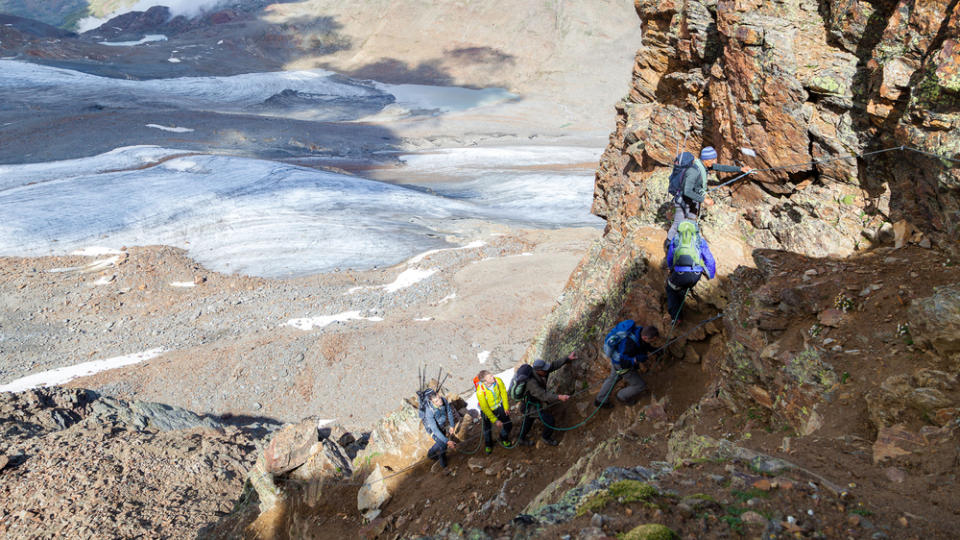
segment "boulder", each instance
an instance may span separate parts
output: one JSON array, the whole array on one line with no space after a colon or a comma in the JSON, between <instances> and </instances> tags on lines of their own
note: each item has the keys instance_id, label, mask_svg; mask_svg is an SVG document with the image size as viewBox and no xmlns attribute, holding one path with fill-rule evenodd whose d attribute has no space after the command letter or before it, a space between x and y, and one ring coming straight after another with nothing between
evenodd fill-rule
<instances>
[{"instance_id":1,"label":"boulder","mask_svg":"<svg viewBox=\"0 0 960 540\"><path fill-rule=\"evenodd\" d=\"M301 489L301 499L311 507L323 500L323 496L327 487L351 476L353 472L350 460L345 449L332 439L325 439L313 444L310 449L308 458L300 466L288 473L288 478L298 483Z\"/></svg>"},{"instance_id":2,"label":"boulder","mask_svg":"<svg viewBox=\"0 0 960 540\"><path fill-rule=\"evenodd\" d=\"M867 404L868 415L874 426L878 429L898 422L906 409L906 403L904 397L896 395L882 389L874 389L863 396Z\"/></svg>"},{"instance_id":3,"label":"boulder","mask_svg":"<svg viewBox=\"0 0 960 540\"><path fill-rule=\"evenodd\" d=\"M818 320L823 326L838 327L844 317L844 313L838 309L830 308L819 313Z\"/></svg>"},{"instance_id":4,"label":"boulder","mask_svg":"<svg viewBox=\"0 0 960 540\"><path fill-rule=\"evenodd\" d=\"M378 464L370 475L368 475L358 492L357 499L358 510L363 513L373 510L377 510L391 498L391 494L387 486L385 481L382 467Z\"/></svg>"},{"instance_id":5,"label":"boulder","mask_svg":"<svg viewBox=\"0 0 960 540\"><path fill-rule=\"evenodd\" d=\"M939 409L950 407L953 403L941 390L933 388L916 388L907 395L907 402L912 406L928 414Z\"/></svg>"},{"instance_id":6,"label":"boulder","mask_svg":"<svg viewBox=\"0 0 960 540\"><path fill-rule=\"evenodd\" d=\"M621 536L622 540L672 540L678 537L676 533L671 529L663 525L654 523L649 523L634 528Z\"/></svg>"},{"instance_id":7,"label":"boulder","mask_svg":"<svg viewBox=\"0 0 960 540\"><path fill-rule=\"evenodd\" d=\"M879 429L876 441L873 446L873 459L874 463L879 463L886 459L909 455L926 445L924 439L918 434L910 431L902 424L891 426L886 426Z\"/></svg>"},{"instance_id":8,"label":"boulder","mask_svg":"<svg viewBox=\"0 0 960 540\"><path fill-rule=\"evenodd\" d=\"M101 422L110 421L124 425L131 429L143 430L150 429L160 431L170 431L190 429L197 427L206 427L216 429L224 429L224 424L208 416L201 416L184 409L160 403L139 401L128 402L108 397L102 397L93 404L91 414Z\"/></svg>"},{"instance_id":9,"label":"boulder","mask_svg":"<svg viewBox=\"0 0 960 540\"><path fill-rule=\"evenodd\" d=\"M296 424L288 424L275 433L264 452L264 467L267 472L276 475L285 473L301 465L310 457L313 446L319 439L317 426L318 418L310 417Z\"/></svg>"},{"instance_id":10,"label":"boulder","mask_svg":"<svg viewBox=\"0 0 960 540\"><path fill-rule=\"evenodd\" d=\"M953 284L941 287L936 287L932 296L926 298L913 300L908 311L910 326L911 336L920 343L931 346L942 356L949 356L960 352L960 285Z\"/></svg>"}]
</instances>

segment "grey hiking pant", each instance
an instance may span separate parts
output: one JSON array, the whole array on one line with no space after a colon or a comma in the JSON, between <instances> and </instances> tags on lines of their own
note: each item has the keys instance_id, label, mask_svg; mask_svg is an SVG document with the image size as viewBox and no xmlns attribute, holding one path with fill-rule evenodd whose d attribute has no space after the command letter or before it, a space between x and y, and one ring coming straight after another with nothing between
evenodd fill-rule
<instances>
[{"instance_id":1,"label":"grey hiking pant","mask_svg":"<svg viewBox=\"0 0 960 540\"><path fill-rule=\"evenodd\" d=\"M682 196L678 196L675 202L675 210L674 219L667 235L667 241L671 243L678 233L679 224L684 221L697 221L700 207L700 204Z\"/></svg>"},{"instance_id":2,"label":"grey hiking pant","mask_svg":"<svg viewBox=\"0 0 960 540\"><path fill-rule=\"evenodd\" d=\"M646 383L640 375L636 368L631 368L626 370L613 370L603 384L598 395L595 399L595 403L599 404L608 401L612 398L612 390L622 377L626 380L627 386L617 392L616 396L621 402L632 404L647 387Z\"/></svg>"}]
</instances>

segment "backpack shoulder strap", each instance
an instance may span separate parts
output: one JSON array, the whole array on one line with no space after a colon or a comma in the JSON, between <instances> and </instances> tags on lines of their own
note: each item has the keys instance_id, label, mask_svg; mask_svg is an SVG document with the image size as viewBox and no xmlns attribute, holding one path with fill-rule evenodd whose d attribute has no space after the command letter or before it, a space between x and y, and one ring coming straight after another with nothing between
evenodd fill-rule
<instances>
[{"instance_id":1,"label":"backpack shoulder strap","mask_svg":"<svg viewBox=\"0 0 960 540\"><path fill-rule=\"evenodd\" d=\"M707 180L707 171L702 161L698 158L694 160L694 164L699 174L699 178L703 189L705 192Z\"/></svg>"}]
</instances>

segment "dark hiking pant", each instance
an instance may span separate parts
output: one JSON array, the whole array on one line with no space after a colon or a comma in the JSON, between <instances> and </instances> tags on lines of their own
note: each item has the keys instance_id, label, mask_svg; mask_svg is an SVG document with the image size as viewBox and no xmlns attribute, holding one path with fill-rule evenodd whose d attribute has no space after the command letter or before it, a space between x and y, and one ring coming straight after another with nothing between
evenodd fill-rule
<instances>
[{"instance_id":1,"label":"dark hiking pant","mask_svg":"<svg viewBox=\"0 0 960 540\"><path fill-rule=\"evenodd\" d=\"M701 272L680 272L672 271L668 277L666 285L666 290L668 314L672 320L676 320L683 305L684 299L688 291L696 285L701 276Z\"/></svg>"},{"instance_id":2,"label":"dark hiking pant","mask_svg":"<svg viewBox=\"0 0 960 540\"><path fill-rule=\"evenodd\" d=\"M673 222L668 232L667 237L668 244L677 236L679 224L684 221L697 221L700 208L700 204L693 201L685 197L679 196L675 202L675 212Z\"/></svg>"},{"instance_id":3,"label":"dark hiking pant","mask_svg":"<svg viewBox=\"0 0 960 540\"><path fill-rule=\"evenodd\" d=\"M545 409L543 404L533 400L526 400L523 409L523 418L518 439L521 440L525 439L535 420L542 418L544 425L542 437L544 440L550 439L554 431L548 425L555 425L555 420L551 413Z\"/></svg>"},{"instance_id":4,"label":"dark hiking pant","mask_svg":"<svg viewBox=\"0 0 960 540\"><path fill-rule=\"evenodd\" d=\"M604 382L597 397L595 399L595 404L600 404L611 400L613 396L613 389L618 382L623 378L628 385L616 393L616 397L622 402L630 404L634 403L641 393L645 391L647 387L646 383L640 375L636 368L630 368L625 370L618 370L614 369Z\"/></svg>"},{"instance_id":5,"label":"dark hiking pant","mask_svg":"<svg viewBox=\"0 0 960 540\"><path fill-rule=\"evenodd\" d=\"M446 443L436 442L428 451L428 457L432 460L439 461L442 467L447 467L447 460L446 455L447 451L447 447Z\"/></svg>"},{"instance_id":6,"label":"dark hiking pant","mask_svg":"<svg viewBox=\"0 0 960 540\"><path fill-rule=\"evenodd\" d=\"M493 410L494 415L504 424L499 434L499 440L504 441L509 440L509 435L512 428L512 422L509 416L504 410L502 404ZM488 448L493 445L492 434L493 422L491 422L485 414L481 413L482 428L485 444Z\"/></svg>"}]
</instances>

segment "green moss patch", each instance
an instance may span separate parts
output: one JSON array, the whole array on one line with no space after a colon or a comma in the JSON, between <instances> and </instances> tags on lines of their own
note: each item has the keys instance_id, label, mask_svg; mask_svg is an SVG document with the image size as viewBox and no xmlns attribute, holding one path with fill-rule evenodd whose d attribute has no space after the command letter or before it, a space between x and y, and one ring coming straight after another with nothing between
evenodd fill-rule
<instances>
[{"instance_id":1,"label":"green moss patch","mask_svg":"<svg viewBox=\"0 0 960 540\"><path fill-rule=\"evenodd\" d=\"M645 483L633 480L623 480L610 485L609 490L610 495L622 503L638 501L645 501L658 494L657 489L650 485Z\"/></svg>"},{"instance_id":2,"label":"green moss patch","mask_svg":"<svg viewBox=\"0 0 960 540\"><path fill-rule=\"evenodd\" d=\"M613 498L608 491L601 491L592 495L585 500L577 507L576 516L581 516L589 513L598 512L604 508Z\"/></svg>"},{"instance_id":3,"label":"green moss patch","mask_svg":"<svg viewBox=\"0 0 960 540\"><path fill-rule=\"evenodd\" d=\"M674 540L679 536L669 528L663 525L650 523L639 526L626 533L618 535L619 540Z\"/></svg>"}]
</instances>

